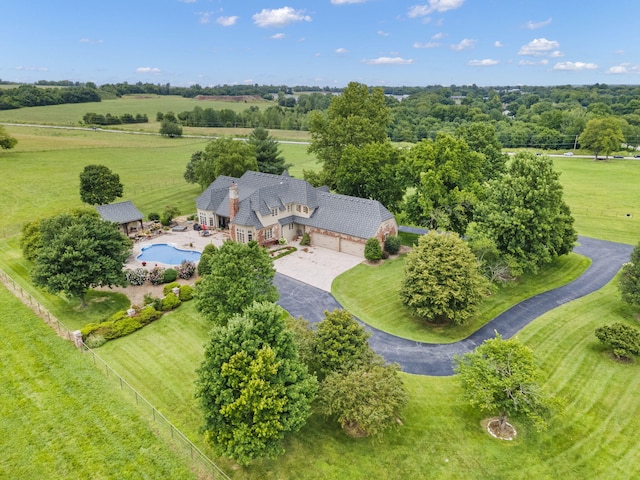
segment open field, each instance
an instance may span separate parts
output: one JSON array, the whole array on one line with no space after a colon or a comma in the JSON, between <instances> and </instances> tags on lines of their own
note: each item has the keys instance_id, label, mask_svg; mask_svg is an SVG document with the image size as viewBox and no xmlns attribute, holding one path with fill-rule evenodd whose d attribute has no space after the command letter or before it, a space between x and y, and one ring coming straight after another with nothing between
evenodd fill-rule
<instances>
[{"instance_id":1,"label":"open field","mask_svg":"<svg viewBox=\"0 0 640 480\"><path fill-rule=\"evenodd\" d=\"M630 479L640 476L638 430L640 426L638 364L614 364L592 336L596 326L617 321L633 324L635 314L620 302L613 282L600 291L552 311L525 328L518 337L534 349L549 379L545 387L566 399L565 413L554 418L547 431L540 434L515 419L521 436L510 444L491 439L479 426L484 415L470 409L461 399L457 379L402 375L411 398L403 418L404 426L378 443L365 439L351 440L323 418L314 415L302 431L286 440L287 455L275 461L259 461L250 467L233 470L230 461L219 461L222 467L236 479L326 478L355 479L455 478ZM88 310L79 310L77 304L32 288L28 283L28 265L21 259L16 234L22 221L81 205L78 194L78 175L86 163L103 163L120 175L125 187L125 199L131 199L145 214L171 203L190 213L200 189L182 181L182 172L192 152L204 147L207 139L168 139L152 136L7 127L20 142L15 150L0 153L3 170L0 228L0 237L0 266L54 313L73 328L120 308L127 301L114 293L97 294ZM97 351L127 380L210 454L198 432L201 417L193 399L193 381L209 326L193 311L193 304L188 303L139 332L106 344ZM554 158L580 234L633 244L640 239L637 187L640 182L640 162ZM57 381L45 384L42 375L16 380L28 400L45 398L41 387L63 397L83 398L76 411L85 412L84 404L101 404L114 387L100 387L100 374L91 366L84 370L73 363L79 354L38 322L39 327L26 322L16 303L5 298L0 290L0 327L20 332L25 324L37 337L23 345L2 341L2 356L7 348L25 364L32 361L35 346L51 344L60 360L37 365ZM20 431L21 438L49 439L60 428L52 417L39 417L37 411L19 411L0 400L6 439ZM102 468L100 453L106 452L123 458L145 453L126 432L99 436L107 422L134 422L134 414L113 415L95 428L105 451L82 455ZM307 146L282 146L296 176L317 164L302 155ZM48 460L31 456L33 465L27 465L25 459L16 455L16 464L38 470L25 478L66 478L50 471ZM92 430L69 430L64 437L66 459L82 448ZM586 265L576 255L555 266L555 279L567 279ZM182 478L163 464L146 474L148 478ZM628 209L633 214L631 218L608 215ZM84 477L110 478L88 473ZM548 277L537 277L541 285ZM76 369L83 377L72 376Z\"/></svg>"},{"instance_id":2,"label":"open field","mask_svg":"<svg viewBox=\"0 0 640 480\"><path fill-rule=\"evenodd\" d=\"M0 436L5 440L0 443L0 478L23 479L34 478L67 479L88 478L97 479L152 478L195 479L184 463L165 443L140 416L134 405L107 381L71 344L56 337L50 329L0 284L0 311L4 312L0 326L2 357L0 364Z\"/></svg>"}]
</instances>

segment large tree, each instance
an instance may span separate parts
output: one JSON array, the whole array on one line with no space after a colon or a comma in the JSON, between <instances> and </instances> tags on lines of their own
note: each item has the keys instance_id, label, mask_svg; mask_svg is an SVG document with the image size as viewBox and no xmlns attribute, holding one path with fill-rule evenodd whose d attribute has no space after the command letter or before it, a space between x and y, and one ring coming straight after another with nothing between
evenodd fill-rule
<instances>
[{"instance_id":1,"label":"large tree","mask_svg":"<svg viewBox=\"0 0 640 480\"><path fill-rule=\"evenodd\" d=\"M387 129L390 123L390 110L386 103L383 90L379 88L369 89L367 85L351 82L343 91L341 95L333 97L326 113L317 111L312 113L310 123L311 143L308 149L310 153L315 153L323 168L318 181L325 183L331 188L335 188L337 180L337 172L342 160L343 149L347 146L361 147L367 144L376 142L381 143L387 140Z\"/></svg>"},{"instance_id":2,"label":"large tree","mask_svg":"<svg viewBox=\"0 0 640 480\"><path fill-rule=\"evenodd\" d=\"M454 232L442 233L432 231L420 237L418 244L407 256L404 277L400 291L401 302L415 315L435 323L443 323L464 324L475 311L477 306L483 298L486 291L487 283L480 270L478 261L467 244Z\"/></svg>"},{"instance_id":3,"label":"large tree","mask_svg":"<svg viewBox=\"0 0 640 480\"><path fill-rule=\"evenodd\" d=\"M408 197L405 203L405 210L411 222L435 228L452 230L462 235L471 219L478 196L482 190L481 184L485 179L483 172L485 158L483 154L472 151L464 140L447 134L439 134L435 141L425 139L411 148L408 155L413 181L416 187L415 192Z\"/></svg>"},{"instance_id":4,"label":"large tree","mask_svg":"<svg viewBox=\"0 0 640 480\"><path fill-rule=\"evenodd\" d=\"M369 347L368 342L370 335L353 317L350 313L344 310L324 311L325 318L318 323L311 344L312 366L314 371L321 380L331 372L342 372L354 367L369 363L373 354Z\"/></svg>"},{"instance_id":5,"label":"large tree","mask_svg":"<svg viewBox=\"0 0 640 480\"><path fill-rule=\"evenodd\" d=\"M161 122L160 134L164 136L168 136L169 138L180 137L182 136L183 132L182 126L176 122L170 120L172 119L167 118L168 113Z\"/></svg>"},{"instance_id":6,"label":"large tree","mask_svg":"<svg viewBox=\"0 0 640 480\"><path fill-rule=\"evenodd\" d=\"M86 292L91 288L117 285L126 286L123 266L130 253L132 244L130 240L120 233L116 224L104 221L95 213L77 212L72 214L63 214L42 220L36 225L37 233L30 231L35 241L23 243L23 248L31 248L30 255L34 264L31 274L34 283L54 293L63 293L69 296L80 298L83 303Z\"/></svg>"},{"instance_id":7,"label":"large tree","mask_svg":"<svg viewBox=\"0 0 640 480\"><path fill-rule=\"evenodd\" d=\"M346 433L351 436L378 436L389 428L397 426L401 409L405 405L407 397L402 380L398 374L398 365L384 365L384 359L373 352L368 343L369 333L355 319L351 314L343 310L335 310L331 312L325 311L325 318L319 322L315 331L309 335L309 331L297 327L297 338L303 338L303 345L309 345L308 350L309 363L321 382L318 397L318 409L319 413L336 419Z\"/></svg>"},{"instance_id":8,"label":"large tree","mask_svg":"<svg viewBox=\"0 0 640 480\"><path fill-rule=\"evenodd\" d=\"M244 244L230 241L226 241L209 259L208 267L209 271L197 285L195 291L196 308L206 317L214 322L224 324L232 315L241 313L244 308L256 301L264 301L275 302L279 296L277 289L273 284L275 273L273 262L265 249L261 247L254 241Z\"/></svg>"},{"instance_id":9,"label":"large tree","mask_svg":"<svg viewBox=\"0 0 640 480\"><path fill-rule=\"evenodd\" d=\"M9 149L14 148L17 143L17 139L16 139L8 134L5 129L1 124L0 127L0 148L5 149Z\"/></svg>"},{"instance_id":10,"label":"large tree","mask_svg":"<svg viewBox=\"0 0 640 480\"><path fill-rule=\"evenodd\" d=\"M119 175L113 172L107 167L103 165L87 165L80 174L80 196L82 201L90 205L101 205L110 203L123 195L123 187Z\"/></svg>"},{"instance_id":11,"label":"large tree","mask_svg":"<svg viewBox=\"0 0 640 480\"><path fill-rule=\"evenodd\" d=\"M206 146L204 151L195 152L188 163L184 175L186 181L192 183L197 183L204 189L220 175L226 175L234 177L241 177L247 170L258 171L258 166L254 147L246 142L233 140L229 137L222 137L209 142Z\"/></svg>"},{"instance_id":12,"label":"large tree","mask_svg":"<svg viewBox=\"0 0 640 480\"><path fill-rule=\"evenodd\" d=\"M528 271L536 272L540 266L550 262L559 256L570 252L577 238L570 210L563 198L563 190L559 180L559 174L554 170L552 160L546 156L539 156L526 152L520 152L512 158L503 177L490 181L485 190L485 197L476 207L474 215L477 232L481 235L493 240L497 248L515 275Z\"/></svg>"},{"instance_id":13,"label":"large tree","mask_svg":"<svg viewBox=\"0 0 640 480\"><path fill-rule=\"evenodd\" d=\"M544 394L540 387L542 373L535 360L532 350L515 339L504 340L496 333L496 337L485 341L472 352L454 358L455 370L459 377L465 396L472 406L489 413L498 415L500 430L504 431L508 417L517 414L533 422L538 429L543 429L555 403L554 399Z\"/></svg>"},{"instance_id":14,"label":"large tree","mask_svg":"<svg viewBox=\"0 0 640 480\"><path fill-rule=\"evenodd\" d=\"M341 194L377 200L393 211L398 211L398 206L404 195L407 183L406 166L403 151L392 145L389 141L369 143L359 147L352 145L347 145L343 151L340 164L337 169L336 176L336 192Z\"/></svg>"},{"instance_id":15,"label":"large tree","mask_svg":"<svg viewBox=\"0 0 640 480\"><path fill-rule=\"evenodd\" d=\"M636 308L640 307L640 244L638 244L633 251L629 262L622 266L619 284L619 290L623 300Z\"/></svg>"},{"instance_id":16,"label":"large tree","mask_svg":"<svg viewBox=\"0 0 640 480\"><path fill-rule=\"evenodd\" d=\"M274 458L284 452L281 443L287 433L299 430L305 423L311 412L310 406L317 389L317 383L299 359L292 334L286 327L284 317L280 308L273 304L265 303L254 303L241 314L233 317L226 326L215 326L205 347L204 360L197 372L196 395L204 415L203 429L207 439L218 453L234 459L239 463L246 465L256 458Z\"/></svg>"},{"instance_id":17,"label":"large tree","mask_svg":"<svg viewBox=\"0 0 640 480\"><path fill-rule=\"evenodd\" d=\"M256 127L249 136L248 143L254 147L257 164L257 170L260 172L279 175L291 166L291 164L286 164L278 143L274 138L270 136L268 130L261 127Z\"/></svg>"},{"instance_id":18,"label":"large tree","mask_svg":"<svg viewBox=\"0 0 640 480\"><path fill-rule=\"evenodd\" d=\"M608 157L612 152L620 149L624 138L620 122L616 117L606 117L604 118L595 118L588 121L584 130L580 135L578 140L581 147L593 152L596 159L601 152Z\"/></svg>"}]
</instances>

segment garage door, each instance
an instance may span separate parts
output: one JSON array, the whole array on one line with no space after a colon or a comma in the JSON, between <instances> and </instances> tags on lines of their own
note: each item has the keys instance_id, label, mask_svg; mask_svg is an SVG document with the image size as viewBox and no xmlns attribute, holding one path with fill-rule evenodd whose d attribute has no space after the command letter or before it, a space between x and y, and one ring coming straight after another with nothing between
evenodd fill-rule
<instances>
[{"instance_id":1,"label":"garage door","mask_svg":"<svg viewBox=\"0 0 640 480\"><path fill-rule=\"evenodd\" d=\"M311 240L312 245L314 246L326 248L337 251L339 251L339 238L331 236L321 234L317 233L312 233Z\"/></svg>"},{"instance_id":2,"label":"garage door","mask_svg":"<svg viewBox=\"0 0 640 480\"><path fill-rule=\"evenodd\" d=\"M360 257L364 257L364 245L365 244L349 240L342 239L340 243L340 250L341 252L349 254Z\"/></svg>"}]
</instances>

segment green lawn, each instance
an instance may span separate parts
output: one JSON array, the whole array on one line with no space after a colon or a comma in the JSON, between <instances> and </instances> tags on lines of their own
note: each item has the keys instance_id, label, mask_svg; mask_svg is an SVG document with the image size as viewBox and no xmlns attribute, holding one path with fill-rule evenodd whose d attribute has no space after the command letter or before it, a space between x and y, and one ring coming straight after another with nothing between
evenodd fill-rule
<instances>
[{"instance_id":1,"label":"green lawn","mask_svg":"<svg viewBox=\"0 0 640 480\"><path fill-rule=\"evenodd\" d=\"M581 235L635 245L640 241L640 200L638 189L640 182L640 161L632 160L619 160L597 161L585 158L564 158L554 157L553 161L556 168L561 174L560 180L563 186L566 200L572 210L576 228Z\"/></svg>"},{"instance_id":2,"label":"green lawn","mask_svg":"<svg viewBox=\"0 0 640 480\"><path fill-rule=\"evenodd\" d=\"M590 264L590 259L573 253L559 258L551 264L545 267L536 275L525 275L519 281L500 287L498 291L486 298L479 308L478 314L465 325L460 326L427 324L424 320L413 316L403 307L398 294L402 281L406 256L402 256L375 266L361 264L337 277L332 284L332 293L346 309L371 326L398 336L418 341L433 343L451 343L465 338L511 306L527 298L568 283L579 276Z\"/></svg>"},{"instance_id":3,"label":"green lawn","mask_svg":"<svg viewBox=\"0 0 640 480\"><path fill-rule=\"evenodd\" d=\"M81 478L102 479L147 478L196 479L183 462L153 431L151 426L140 417L140 411L107 380L71 344L56 337L48 327L5 288L0 285L0 331L2 360L0 364L0 438L0 478L15 479L76 479Z\"/></svg>"}]
</instances>

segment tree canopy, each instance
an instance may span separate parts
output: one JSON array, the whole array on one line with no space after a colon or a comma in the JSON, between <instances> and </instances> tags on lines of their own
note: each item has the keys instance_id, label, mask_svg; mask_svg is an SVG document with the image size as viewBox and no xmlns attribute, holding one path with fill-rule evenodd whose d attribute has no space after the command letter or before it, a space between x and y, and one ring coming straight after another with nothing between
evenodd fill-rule
<instances>
[{"instance_id":1,"label":"tree canopy","mask_svg":"<svg viewBox=\"0 0 640 480\"><path fill-rule=\"evenodd\" d=\"M374 88L370 90L368 86L352 81L343 91L341 95L333 97L326 113L313 112L310 121L311 142L308 151L316 154L318 159L323 165L321 176L322 183L326 183L331 188L335 188L337 180L337 171L341 164L343 151L346 146L361 147L370 143L384 143L387 139L387 128L390 122L390 110L386 103L383 90L379 88Z\"/></svg>"},{"instance_id":2,"label":"tree canopy","mask_svg":"<svg viewBox=\"0 0 640 480\"><path fill-rule=\"evenodd\" d=\"M5 149L10 149L14 148L18 141L13 137L8 134L5 129L4 126L0 125L0 148Z\"/></svg>"},{"instance_id":3,"label":"tree canopy","mask_svg":"<svg viewBox=\"0 0 640 480\"><path fill-rule=\"evenodd\" d=\"M160 133L161 135L166 136L172 138L177 137L181 137L183 133L182 126L176 122L170 119L165 117L161 122Z\"/></svg>"},{"instance_id":4,"label":"tree canopy","mask_svg":"<svg viewBox=\"0 0 640 480\"><path fill-rule=\"evenodd\" d=\"M456 372L461 382L464 395L472 406L489 413L498 415L501 427L503 429L509 415L518 414L533 422L538 429L545 429L546 421L555 403L553 399L545 395L540 388L542 372L536 363L532 350L515 339L504 340L496 333L496 337L485 341L472 352L454 358Z\"/></svg>"},{"instance_id":5,"label":"tree canopy","mask_svg":"<svg viewBox=\"0 0 640 480\"><path fill-rule=\"evenodd\" d=\"M284 452L281 443L287 433L299 430L311 414L311 403L315 397L317 386L316 378L309 375L305 366L299 360L292 334L286 327L284 317L280 308L273 304L265 303L253 303L240 314L233 317L226 326L214 326L205 347L204 360L197 371L196 392L204 417L203 429L209 442L219 454L235 459L238 463L246 465L256 458L274 458Z\"/></svg>"},{"instance_id":6,"label":"tree canopy","mask_svg":"<svg viewBox=\"0 0 640 480\"><path fill-rule=\"evenodd\" d=\"M125 286L126 281L122 266L130 254L132 244L130 240L120 233L116 224L103 221L96 212L79 211L71 214L63 214L41 220L33 224L31 228L23 231L30 239L23 240L22 247L29 250L28 257L33 259L33 268L31 273L34 284L45 288L53 293L63 293L72 297L77 297L84 301L84 296L90 288L116 285Z\"/></svg>"},{"instance_id":7,"label":"tree canopy","mask_svg":"<svg viewBox=\"0 0 640 480\"><path fill-rule=\"evenodd\" d=\"M580 147L593 151L596 159L601 152L608 157L612 152L620 149L625 139L622 130L620 122L616 117L607 117L603 118L596 118L589 120L579 137Z\"/></svg>"},{"instance_id":8,"label":"tree canopy","mask_svg":"<svg viewBox=\"0 0 640 480\"><path fill-rule=\"evenodd\" d=\"M519 275L524 271L536 272L539 267L550 262L557 257L571 251L577 238L570 210L563 198L563 190L559 180L559 174L554 170L552 160L546 156L539 156L526 152L515 154L508 165L505 174L498 179L490 181L485 190L484 198L476 207L474 217L476 223L477 233L494 241L497 248L515 275Z\"/></svg>"},{"instance_id":9,"label":"tree canopy","mask_svg":"<svg viewBox=\"0 0 640 480\"><path fill-rule=\"evenodd\" d=\"M103 165L86 165L80 175L80 196L82 201L90 205L101 205L113 202L115 199L123 196L123 187L119 175L113 172L107 167Z\"/></svg>"},{"instance_id":10,"label":"tree canopy","mask_svg":"<svg viewBox=\"0 0 640 480\"><path fill-rule=\"evenodd\" d=\"M256 127L249 136L248 143L254 147L257 164L257 171L271 174L280 175L292 165L286 163L281 151L278 143L274 138L270 136L268 130L261 127Z\"/></svg>"},{"instance_id":11,"label":"tree canopy","mask_svg":"<svg viewBox=\"0 0 640 480\"><path fill-rule=\"evenodd\" d=\"M630 359L635 355L640 355L640 331L631 326L617 322L612 324L600 327L595 330L595 335L601 343L612 347L613 353L618 359Z\"/></svg>"},{"instance_id":12,"label":"tree canopy","mask_svg":"<svg viewBox=\"0 0 640 480\"><path fill-rule=\"evenodd\" d=\"M401 288L399 294L403 304L414 314L431 322L462 324L473 314L486 293L487 283L480 271L478 261L466 243L455 233L439 233L432 231L419 238L418 245L408 254Z\"/></svg>"},{"instance_id":13,"label":"tree canopy","mask_svg":"<svg viewBox=\"0 0 640 480\"><path fill-rule=\"evenodd\" d=\"M619 284L619 290L623 300L629 304L637 308L640 308L640 244L638 244L633 251L629 262L623 265L621 272Z\"/></svg>"},{"instance_id":14,"label":"tree canopy","mask_svg":"<svg viewBox=\"0 0 640 480\"><path fill-rule=\"evenodd\" d=\"M367 143L361 146L349 145L345 146L343 150L340 163L336 170L335 191L341 194L377 200L392 211L397 211L404 194L407 183L406 164L403 151L393 145L388 141Z\"/></svg>"},{"instance_id":15,"label":"tree canopy","mask_svg":"<svg viewBox=\"0 0 640 480\"><path fill-rule=\"evenodd\" d=\"M207 318L217 323L225 324L232 315L241 313L246 307L256 301L260 302L264 301L275 302L279 296L277 289L273 284L275 273L272 260L266 250L258 245L257 241L252 241L246 244L230 241L226 241L208 260L208 272L197 285L195 291L195 302L197 310Z\"/></svg>"},{"instance_id":16,"label":"tree canopy","mask_svg":"<svg viewBox=\"0 0 640 480\"><path fill-rule=\"evenodd\" d=\"M258 166L254 147L246 142L233 140L229 137L221 137L210 142L206 145L205 150L196 152L192 155L184 173L184 179L191 183L197 183L204 189L214 181L219 175L226 175L234 177L241 177L247 170L258 171Z\"/></svg>"}]
</instances>

